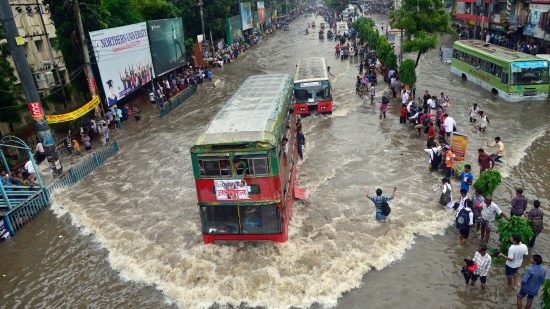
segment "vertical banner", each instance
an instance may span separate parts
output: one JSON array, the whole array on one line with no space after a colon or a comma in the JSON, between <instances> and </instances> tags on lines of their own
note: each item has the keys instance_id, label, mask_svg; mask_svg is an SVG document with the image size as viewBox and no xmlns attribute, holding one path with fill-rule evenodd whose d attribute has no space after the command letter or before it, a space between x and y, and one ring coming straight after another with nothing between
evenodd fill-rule
<instances>
[{"instance_id":1,"label":"vertical banner","mask_svg":"<svg viewBox=\"0 0 550 309\"><path fill-rule=\"evenodd\" d=\"M251 7L251 3L249 2L243 2L245 3L240 3L240 12L242 24L242 30L244 31L253 28L253 17Z\"/></svg>"},{"instance_id":2,"label":"vertical banner","mask_svg":"<svg viewBox=\"0 0 550 309\"><path fill-rule=\"evenodd\" d=\"M44 117L40 102L31 102L33 103L28 103L28 105L31 115L32 118L37 121L42 120Z\"/></svg>"},{"instance_id":3,"label":"vertical banner","mask_svg":"<svg viewBox=\"0 0 550 309\"><path fill-rule=\"evenodd\" d=\"M227 28L226 33L227 43L230 44L240 41L243 37L242 29L241 16L237 15L226 19L227 24Z\"/></svg>"},{"instance_id":4,"label":"vertical banner","mask_svg":"<svg viewBox=\"0 0 550 309\"><path fill-rule=\"evenodd\" d=\"M457 161L464 161L465 155L467 149L468 141L468 137L464 135L456 133L453 133L453 135L451 141L451 150L455 156L454 160Z\"/></svg>"},{"instance_id":5,"label":"vertical banner","mask_svg":"<svg viewBox=\"0 0 550 309\"><path fill-rule=\"evenodd\" d=\"M271 11L270 9L266 9L265 12L265 16L266 16L265 20L265 24L267 27L271 27L272 23L271 18Z\"/></svg>"},{"instance_id":6,"label":"vertical banner","mask_svg":"<svg viewBox=\"0 0 550 309\"><path fill-rule=\"evenodd\" d=\"M264 3L263 1L258 1L257 4L258 20L259 24L264 24L265 22L265 17L266 15Z\"/></svg>"},{"instance_id":7,"label":"vertical banner","mask_svg":"<svg viewBox=\"0 0 550 309\"><path fill-rule=\"evenodd\" d=\"M185 55L184 32L182 20L181 18L174 18L170 19L154 20L147 22L147 27L153 65L156 76L160 76L185 64Z\"/></svg>"},{"instance_id":8,"label":"vertical banner","mask_svg":"<svg viewBox=\"0 0 550 309\"><path fill-rule=\"evenodd\" d=\"M151 80L154 74L147 31L147 26L145 22L125 26L95 31L89 33L97 60L104 91L107 98L108 107L114 104L119 100L140 88Z\"/></svg>"}]
</instances>

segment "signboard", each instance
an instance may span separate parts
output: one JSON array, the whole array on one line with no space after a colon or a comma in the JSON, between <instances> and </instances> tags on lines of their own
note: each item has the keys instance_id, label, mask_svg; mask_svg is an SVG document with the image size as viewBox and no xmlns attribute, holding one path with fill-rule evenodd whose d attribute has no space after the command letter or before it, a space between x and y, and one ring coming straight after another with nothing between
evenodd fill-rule
<instances>
[{"instance_id":1,"label":"signboard","mask_svg":"<svg viewBox=\"0 0 550 309\"><path fill-rule=\"evenodd\" d=\"M266 15L265 22L265 23L267 27L271 27L272 23L271 18L272 14L271 16L271 11L270 9L266 9L265 12L265 17Z\"/></svg>"},{"instance_id":2,"label":"signboard","mask_svg":"<svg viewBox=\"0 0 550 309\"><path fill-rule=\"evenodd\" d=\"M529 14L524 26L523 30L523 34L527 36L535 37L543 39L545 38L545 29L538 27L543 17L550 9L550 5L546 4L529 4Z\"/></svg>"},{"instance_id":3,"label":"signboard","mask_svg":"<svg viewBox=\"0 0 550 309\"><path fill-rule=\"evenodd\" d=\"M251 4L250 2L246 2L244 3L240 3L240 12L242 24L242 30L244 31L252 28L253 26L253 17L251 9Z\"/></svg>"},{"instance_id":4,"label":"signboard","mask_svg":"<svg viewBox=\"0 0 550 309\"><path fill-rule=\"evenodd\" d=\"M239 179L237 180L216 180L214 181L216 197L217 200L240 200L249 199L248 192L248 186L241 186L241 180Z\"/></svg>"},{"instance_id":5,"label":"signboard","mask_svg":"<svg viewBox=\"0 0 550 309\"><path fill-rule=\"evenodd\" d=\"M99 105L100 101L98 96L95 96L92 100L88 102L84 105L76 110L69 113L57 115L46 115L46 121L51 124L65 122L75 120L83 116L89 112L93 110Z\"/></svg>"},{"instance_id":6,"label":"signboard","mask_svg":"<svg viewBox=\"0 0 550 309\"><path fill-rule=\"evenodd\" d=\"M166 19L147 21L147 29L152 59L155 75L159 76L184 65L185 63L185 56L184 33L182 18L174 18L170 19Z\"/></svg>"},{"instance_id":7,"label":"signboard","mask_svg":"<svg viewBox=\"0 0 550 309\"><path fill-rule=\"evenodd\" d=\"M104 91L107 98L108 107L114 104L119 100L138 89L150 81L154 75L151 56L146 22L91 32L89 33L97 60Z\"/></svg>"},{"instance_id":8,"label":"signboard","mask_svg":"<svg viewBox=\"0 0 550 309\"><path fill-rule=\"evenodd\" d=\"M30 109L31 117L35 120L40 120L44 117L40 102L31 102L33 103L28 103L29 111Z\"/></svg>"},{"instance_id":9,"label":"signboard","mask_svg":"<svg viewBox=\"0 0 550 309\"><path fill-rule=\"evenodd\" d=\"M258 12L254 12L253 15L253 28L258 29L260 28L260 23L258 21L259 17Z\"/></svg>"},{"instance_id":10,"label":"signboard","mask_svg":"<svg viewBox=\"0 0 550 309\"><path fill-rule=\"evenodd\" d=\"M468 143L468 137L454 132L451 141L451 150L455 156L454 160L457 161L464 161L466 151Z\"/></svg>"},{"instance_id":11,"label":"signboard","mask_svg":"<svg viewBox=\"0 0 550 309\"><path fill-rule=\"evenodd\" d=\"M265 19L266 13L264 3L263 1L259 1L257 2L258 20L260 24L264 24L265 23Z\"/></svg>"},{"instance_id":12,"label":"signboard","mask_svg":"<svg viewBox=\"0 0 550 309\"><path fill-rule=\"evenodd\" d=\"M226 35L227 42L228 44L232 44L239 41L243 38L242 27L241 18L240 14L226 19L227 24Z\"/></svg>"},{"instance_id":13,"label":"signboard","mask_svg":"<svg viewBox=\"0 0 550 309\"><path fill-rule=\"evenodd\" d=\"M305 83L300 83L300 87L308 87L321 86L321 82L309 82Z\"/></svg>"}]
</instances>

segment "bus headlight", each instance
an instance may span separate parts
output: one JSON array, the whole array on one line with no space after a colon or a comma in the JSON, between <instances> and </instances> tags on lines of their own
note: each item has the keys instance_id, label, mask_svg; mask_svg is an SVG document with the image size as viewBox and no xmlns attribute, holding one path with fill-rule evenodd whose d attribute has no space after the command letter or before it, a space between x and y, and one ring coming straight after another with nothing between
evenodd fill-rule
<instances>
[{"instance_id":1,"label":"bus headlight","mask_svg":"<svg viewBox=\"0 0 550 309\"><path fill-rule=\"evenodd\" d=\"M326 106L322 105L324 106L320 106L321 111L322 110L325 110L326 108Z\"/></svg>"}]
</instances>

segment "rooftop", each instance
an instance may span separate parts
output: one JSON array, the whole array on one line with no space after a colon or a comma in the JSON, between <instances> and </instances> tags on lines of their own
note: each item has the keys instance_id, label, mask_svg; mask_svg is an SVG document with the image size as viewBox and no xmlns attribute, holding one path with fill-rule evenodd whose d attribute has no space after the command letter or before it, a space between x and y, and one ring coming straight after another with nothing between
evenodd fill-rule
<instances>
[{"instance_id":1,"label":"rooftop","mask_svg":"<svg viewBox=\"0 0 550 309\"><path fill-rule=\"evenodd\" d=\"M211 121L204 134L199 137L195 145L204 145L227 144L242 142L265 142L275 145L277 142L274 131L280 109L284 107L285 100L290 98L292 87L292 77L287 74L268 74L252 76L246 79L240 87L227 101Z\"/></svg>"},{"instance_id":2,"label":"rooftop","mask_svg":"<svg viewBox=\"0 0 550 309\"><path fill-rule=\"evenodd\" d=\"M309 81L314 80L328 80L328 73L326 67L325 59L321 57L312 57L310 58L305 58L300 60L298 64L295 76L295 82Z\"/></svg>"},{"instance_id":3,"label":"rooftop","mask_svg":"<svg viewBox=\"0 0 550 309\"><path fill-rule=\"evenodd\" d=\"M537 57L517 51L500 46L488 43L478 40L459 40L454 43L465 47L474 48L479 50L495 58L499 58L503 60L511 61L522 60L530 60L539 59Z\"/></svg>"}]
</instances>

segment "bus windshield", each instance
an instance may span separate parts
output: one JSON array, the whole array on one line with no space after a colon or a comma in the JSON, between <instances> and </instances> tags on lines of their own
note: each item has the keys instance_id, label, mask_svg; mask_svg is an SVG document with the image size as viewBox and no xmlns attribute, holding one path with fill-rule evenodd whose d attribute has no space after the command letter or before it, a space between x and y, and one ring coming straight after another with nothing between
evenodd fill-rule
<instances>
[{"instance_id":1,"label":"bus windshield","mask_svg":"<svg viewBox=\"0 0 550 309\"><path fill-rule=\"evenodd\" d=\"M296 102L301 103L308 102L310 103L323 101L327 101L331 99L330 87L321 85L319 86L311 86L299 88L294 90L294 94Z\"/></svg>"},{"instance_id":2,"label":"bus windshield","mask_svg":"<svg viewBox=\"0 0 550 309\"><path fill-rule=\"evenodd\" d=\"M537 60L533 61L528 61L514 62L511 64L512 74L512 85L518 85L547 84L549 82L548 63L546 60L542 60L538 61Z\"/></svg>"},{"instance_id":3,"label":"bus windshield","mask_svg":"<svg viewBox=\"0 0 550 309\"><path fill-rule=\"evenodd\" d=\"M201 207L201 216L203 229L203 233L208 234L269 234L280 233L282 228L281 221L280 211L277 205L256 205L254 206L205 206Z\"/></svg>"}]
</instances>

